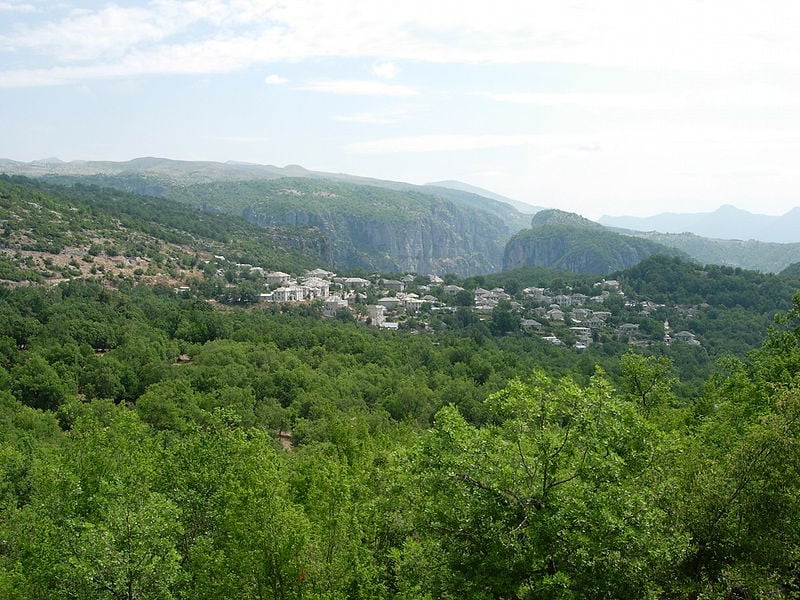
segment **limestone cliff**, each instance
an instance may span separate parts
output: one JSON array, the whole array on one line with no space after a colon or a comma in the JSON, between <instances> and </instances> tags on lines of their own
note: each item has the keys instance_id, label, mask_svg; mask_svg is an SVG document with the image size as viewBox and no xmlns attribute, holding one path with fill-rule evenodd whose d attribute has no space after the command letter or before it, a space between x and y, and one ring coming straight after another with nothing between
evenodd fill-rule
<instances>
[{"instance_id":1,"label":"limestone cliff","mask_svg":"<svg viewBox=\"0 0 800 600\"><path fill-rule=\"evenodd\" d=\"M509 234L508 228L497 217L478 211L468 210L446 201L438 201L420 211L408 210L404 216L377 210L365 215L363 211L351 212L336 206L329 206L327 211L314 211L298 207L283 211L273 202L258 203L246 207L242 214L248 220L266 226L310 227L316 229L328 242L330 263L337 269L360 268L385 272L452 273L463 275L498 271L501 265L503 245Z\"/></svg>"}]
</instances>

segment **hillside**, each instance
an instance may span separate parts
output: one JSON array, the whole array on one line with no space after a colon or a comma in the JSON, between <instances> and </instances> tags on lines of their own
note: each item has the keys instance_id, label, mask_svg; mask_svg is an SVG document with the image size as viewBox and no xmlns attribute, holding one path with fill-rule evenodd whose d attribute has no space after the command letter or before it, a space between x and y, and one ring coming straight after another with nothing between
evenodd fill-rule
<instances>
[{"instance_id":1,"label":"hillside","mask_svg":"<svg viewBox=\"0 0 800 600\"><path fill-rule=\"evenodd\" d=\"M555 210L547 210L537 213L533 218L531 228L512 237L505 249L503 264L504 270L530 266L553 268L580 273L607 274L627 268L654 254L674 254L678 252L664 245L611 231L598 224L573 214Z\"/></svg>"},{"instance_id":2,"label":"hillside","mask_svg":"<svg viewBox=\"0 0 800 600\"><path fill-rule=\"evenodd\" d=\"M659 303L676 304L705 304L720 308L742 308L764 314L772 310L788 310L794 292L800 288L800 274L789 269L778 275L717 265L704 265L664 255L654 255L617 275L629 291L639 297L644 297Z\"/></svg>"},{"instance_id":3,"label":"hillside","mask_svg":"<svg viewBox=\"0 0 800 600\"><path fill-rule=\"evenodd\" d=\"M716 264L774 273L779 272L790 264L800 261L800 243L773 243L754 240L718 239L708 238L689 233L672 234L651 232L647 233L627 232L628 234L671 247L686 253L699 262L706 264Z\"/></svg>"},{"instance_id":4,"label":"hillside","mask_svg":"<svg viewBox=\"0 0 800 600\"><path fill-rule=\"evenodd\" d=\"M800 412L797 384L800 367L800 297L790 300L800 282L793 268L780 275L700 265L656 254L608 279L531 267L469 278L372 275L347 304L327 313L328 298L276 302L262 297L277 292L264 275L215 253L299 271L311 258L289 244L316 230L261 227L227 214L97 187L60 187L21 178L0 178L2 245L0 311L0 598L263 598L377 598L552 598L620 598L748 597L788 598L797 577ZM534 229L558 228L609 244L623 238L575 215L552 211L533 219ZM368 315L387 302L398 329L385 332ZM314 187L294 188L316 211L328 201ZM426 205L384 207L398 223ZM345 279L324 274L336 294L348 292Z\"/></svg>"},{"instance_id":5,"label":"hillside","mask_svg":"<svg viewBox=\"0 0 800 600\"><path fill-rule=\"evenodd\" d=\"M249 262L276 269L299 269L326 264L324 240L313 230L259 227L233 216L207 213L180 203L91 186L62 187L27 178L0 176L0 229L0 252L7 267L11 259L28 267L21 276L8 269L5 279L58 280L80 274L110 277L138 272L165 281L177 282L189 272L202 273L203 261L225 253L231 262Z\"/></svg>"},{"instance_id":6,"label":"hillside","mask_svg":"<svg viewBox=\"0 0 800 600\"><path fill-rule=\"evenodd\" d=\"M317 228L331 250L330 259L337 269L391 270L467 274L500 270L504 244L513 234L527 226L528 217L507 203L466 191L438 186L421 186L341 174L309 171L298 166L278 167L258 165L180 161L157 158L142 158L126 162L21 163L5 162L0 169L44 178L55 183L88 183L125 191L173 199L209 210L220 210L244 217L260 224L296 225L302 223ZM282 193L285 188L300 191L307 196ZM291 180L280 184L274 181L283 177ZM309 200L325 197L324 203Z\"/></svg>"}]
</instances>

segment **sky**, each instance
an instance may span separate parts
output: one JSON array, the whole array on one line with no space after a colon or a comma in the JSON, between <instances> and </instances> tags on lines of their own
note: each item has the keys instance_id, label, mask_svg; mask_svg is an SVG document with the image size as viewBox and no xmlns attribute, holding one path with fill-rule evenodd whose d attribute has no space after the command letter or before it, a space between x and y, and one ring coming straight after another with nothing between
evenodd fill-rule
<instances>
[{"instance_id":1,"label":"sky","mask_svg":"<svg viewBox=\"0 0 800 600\"><path fill-rule=\"evenodd\" d=\"M54 157L64 160L127 160L142 156L303 166L310 169L418 183L455 179L534 205L558 208L594 218L604 215L651 215L663 212L709 212L726 203L760 214L782 215L800 203L800 2L777 0L422 0L235 0L79 2L0 0L0 157L23 161Z\"/></svg>"}]
</instances>

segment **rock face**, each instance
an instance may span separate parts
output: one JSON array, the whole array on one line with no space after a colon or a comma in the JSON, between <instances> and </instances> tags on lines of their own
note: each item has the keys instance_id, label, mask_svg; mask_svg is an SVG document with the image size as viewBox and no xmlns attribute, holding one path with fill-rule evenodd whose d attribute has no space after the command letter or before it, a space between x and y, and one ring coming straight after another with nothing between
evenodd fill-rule
<instances>
[{"instance_id":1,"label":"rock face","mask_svg":"<svg viewBox=\"0 0 800 600\"><path fill-rule=\"evenodd\" d=\"M155 158L142 158L122 163L104 162L49 163L42 165L6 161L2 166L7 171L44 177L62 184L83 183L149 195L192 205L206 211L237 215L264 226L276 226L293 229L280 232L293 247L322 257L338 270L357 269L467 275L500 271L505 244L514 233L526 227L530 217L490 193L473 188L478 193L445 187L422 186L329 173L314 172L295 166L280 168L274 166L180 161Z\"/></svg>"},{"instance_id":2,"label":"rock face","mask_svg":"<svg viewBox=\"0 0 800 600\"><path fill-rule=\"evenodd\" d=\"M552 268L580 273L605 274L628 268L654 254L680 254L676 250L645 240L612 232L597 224L574 215L553 210L540 212L534 217L531 228L512 237L504 249L503 270L529 266Z\"/></svg>"},{"instance_id":3,"label":"rock face","mask_svg":"<svg viewBox=\"0 0 800 600\"><path fill-rule=\"evenodd\" d=\"M273 210L269 203L248 206L242 213L246 219L264 226L283 226L315 228L325 238L330 252L328 259L333 267L342 269L359 268L384 272L451 273L462 275L500 271L504 241L509 235L507 227L497 218L485 213L465 210L449 202L439 202L424 212L409 215L407 219L394 219L382 214L349 214L337 211L322 214L298 209L278 212Z\"/></svg>"},{"instance_id":4,"label":"rock face","mask_svg":"<svg viewBox=\"0 0 800 600\"><path fill-rule=\"evenodd\" d=\"M506 212L485 210L470 203L436 195L416 189L394 189L346 182L304 178L279 179L242 182L221 182L170 189L168 197L204 208L237 214L254 223L268 227L292 228L299 235L306 234L322 241L318 246L331 267L339 270L360 269L384 272L453 273L461 276L499 271L506 242L515 231L520 215L513 207L505 207ZM507 220L499 216L513 212Z\"/></svg>"}]
</instances>

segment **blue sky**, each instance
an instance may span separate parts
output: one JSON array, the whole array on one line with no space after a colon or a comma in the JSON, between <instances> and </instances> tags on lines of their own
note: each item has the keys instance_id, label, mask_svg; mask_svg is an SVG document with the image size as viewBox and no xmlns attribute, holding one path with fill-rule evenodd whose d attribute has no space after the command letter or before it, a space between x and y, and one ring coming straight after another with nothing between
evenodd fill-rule
<instances>
[{"instance_id":1,"label":"blue sky","mask_svg":"<svg viewBox=\"0 0 800 600\"><path fill-rule=\"evenodd\" d=\"M307 168L419 183L455 178L529 203L573 211L588 216L710 211L726 203L759 213L783 214L800 202L800 3L681 0L572 1L366 0L238 0L126 2L39 2L35 0L0 0L0 157L26 161L53 156L66 160L125 160L145 155L191 160L234 160L276 165L301 164Z\"/></svg>"}]
</instances>

